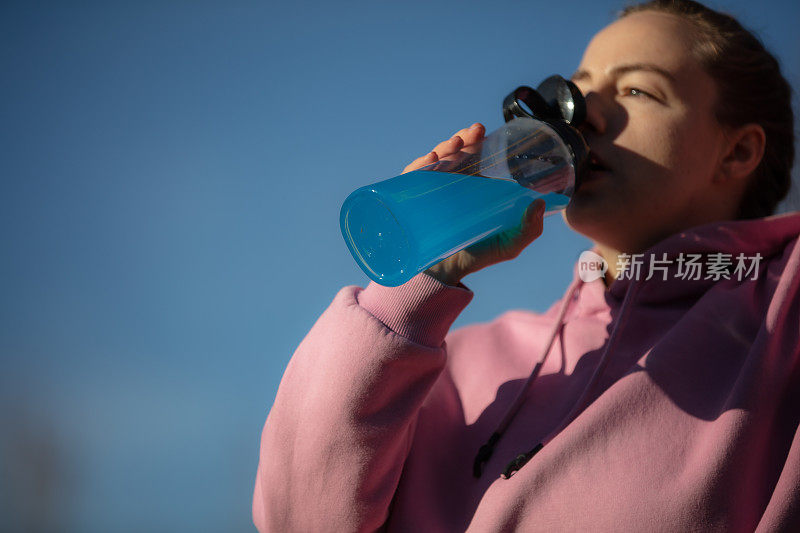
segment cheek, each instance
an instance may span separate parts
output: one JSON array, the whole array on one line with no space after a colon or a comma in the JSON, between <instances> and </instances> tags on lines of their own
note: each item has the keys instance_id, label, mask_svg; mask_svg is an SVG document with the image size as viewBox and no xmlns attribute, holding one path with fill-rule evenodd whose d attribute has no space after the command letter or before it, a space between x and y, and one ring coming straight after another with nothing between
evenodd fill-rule
<instances>
[{"instance_id":1,"label":"cheek","mask_svg":"<svg viewBox=\"0 0 800 533\"><path fill-rule=\"evenodd\" d=\"M697 120L685 136L684 159L684 164L690 167L693 174L697 175L700 183L704 184L713 172L718 154L718 143L720 131L710 119Z\"/></svg>"},{"instance_id":2,"label":"cheek","mask_svg":"<svg viewBox=\"0 0 800 533\"><path fill-rule=\"evenodd\" d=\"M616 140L626 157L620 193L616 200L625 204L628 221L643 228L661 224L664 220L673 220L690 201L693 194L692 182L694 178L688 170L693 166L686 158L687 149L694 142L688 137L681 121L662 115L652 115L630 124Z\"/></svg>"},{"instance_id":3,"label":"cheek","mask_svg":"<svg viewBox=\"0 0 800 533\"><path fill-rule=\"evenodd\" d=\"M689 196L698 184L697 175L704 170L702 163L706 158L702 155L705 150L703 128L699 128L684 115L659 114L655 113L636 123L638 128L629 128L626 139L620 138L632 152L629 177L634 188L646 189L648 194L655 194L677 199Z\"/></svg>"},{"instance_id":4,"label":"cheek","mask_svg":"<svg viewBox=\"0 0 800 533\"><path fill-rule=\"evenodd\" d=\"M632 152L631 156L634 163L639 162L636 166L649 167L653 170L668 171L674 168L679 159L678 154L682 137L680 133L680 122L668 116L658 113L643 114L639 116L631 116L630 123L619 139L620 144Z\"/></svg>"},{"instance_id":5,"label":"cheek","mask_svg":"<svg viewBox=\"0 0 800 533\"><path fill-rule=\"evenodd\" d=\"M716 131L712 117L705 109L689 106L682 108L664 123L664 147L669 153L665 158L665 166L675 173L690 174L702 173L708 165L708 161L713 157Z\"/></svg>"}]
</instances>

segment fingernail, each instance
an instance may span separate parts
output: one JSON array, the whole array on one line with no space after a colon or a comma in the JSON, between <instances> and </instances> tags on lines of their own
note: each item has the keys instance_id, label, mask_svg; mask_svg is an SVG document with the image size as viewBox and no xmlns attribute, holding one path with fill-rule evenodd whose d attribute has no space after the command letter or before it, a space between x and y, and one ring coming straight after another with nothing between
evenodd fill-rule
<instances>
[{"instance_id":1,"label":"fingernail","mask_svg":"<svg viewBox=\"0 0 800 533\"><path fill-rule=\"evenodd\" d=\"M473 130L478 128L482 125L479 123L474 123L470 128L470 129L474 129Z\"/></svg>"}]
</instances>

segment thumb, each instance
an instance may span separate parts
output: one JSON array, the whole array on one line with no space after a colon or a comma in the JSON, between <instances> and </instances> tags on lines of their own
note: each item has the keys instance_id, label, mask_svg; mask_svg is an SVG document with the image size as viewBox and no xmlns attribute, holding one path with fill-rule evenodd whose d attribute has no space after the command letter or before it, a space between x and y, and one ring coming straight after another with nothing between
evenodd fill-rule
<instances>
[{"instance_id":1,"label":"thumb","mask_svg":"<svg viewBox=\"0 0 800 533\"><path fill-rule=\"evenodd\" d=\"M523 219L522 229L520 237L525 247L541 235L543 230L543 220L546 204L543 199L539 198L529 204L526 210Z\"/></svg>"}]
</instances>

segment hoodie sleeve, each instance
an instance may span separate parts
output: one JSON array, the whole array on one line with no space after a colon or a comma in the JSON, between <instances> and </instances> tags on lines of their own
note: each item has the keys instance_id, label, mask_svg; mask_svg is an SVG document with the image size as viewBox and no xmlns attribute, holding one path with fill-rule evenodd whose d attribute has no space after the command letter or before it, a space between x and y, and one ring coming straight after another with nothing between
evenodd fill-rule
<instances>
[{"instance_id":1,"label":"hoodie sleeve","mask_svg":"<svg viewBox=\"0 0 800 533\"><path fill-rule=\"evenodd\" d=\"M446 357L445 334L474 294L464 286L450 287L423 273L401 286L392 288L370 283L366 289L354 286L343 287L294 352L285 372L263 430L252 512L258 531L373 531L384 523L412 441L419 408L444 367Z\"/></svg>"}]
</instances>

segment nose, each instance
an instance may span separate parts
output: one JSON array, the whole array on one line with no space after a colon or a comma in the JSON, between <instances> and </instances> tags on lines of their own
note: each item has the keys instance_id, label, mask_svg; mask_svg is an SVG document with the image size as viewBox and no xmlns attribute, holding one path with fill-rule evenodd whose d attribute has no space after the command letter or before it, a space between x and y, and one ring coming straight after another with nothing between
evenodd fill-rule
<instances>
[{"instance_id":1,"label":"nose","mask_svg":"<svg viewBox=\"0 0 800 533\"><path fill-rule=\"evenodd\" d=\"M602 134L606 132L607 121L603 107L601 97L597 92L591 91L585 94L586 110L586 118L579 128L579 131L583 134L590 132L597 134Z\"/></svg>"}]
</instances>

